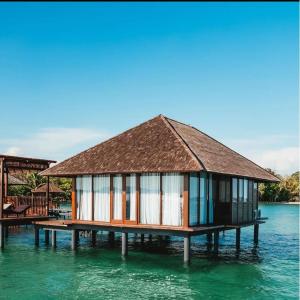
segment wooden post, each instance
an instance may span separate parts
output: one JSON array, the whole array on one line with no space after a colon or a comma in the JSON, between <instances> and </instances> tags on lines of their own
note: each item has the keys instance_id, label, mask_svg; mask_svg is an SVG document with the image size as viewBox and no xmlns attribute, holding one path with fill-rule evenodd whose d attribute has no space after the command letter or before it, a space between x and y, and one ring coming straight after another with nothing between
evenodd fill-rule
<instances>
[{"instance_id":1,"label":"wooden post","mask_svg":"<svg viewBox=\"0 0 300 300\"><path fill-rule=\"evenodd\" d=\"M92 231L92 245L95 246L96 244L96 239L97 231L93 230Z\"/></svg>"},{"instance_id":2,"label":"wooden post","mask_svg":"<svg viewBox=\"0 0 300 300\"><path fill-rule=\"evenodd\" d=\"M144 243L144 234L141 234L141 242Z\"/></svg>"},{"instance_id":3,"label":"wooden post","mask_svg":"<svg viewBox=\"0 0 300 300\"><path fill-rule=\"evenodd\" d=\"M0 218L3 218L3 212L4 196L4 161L2 158L0 161Z\"/></svg>"},{"instance_id":4,"label":"wooden post","mask_svg":"<svg viewBox=\"0 0 300 300\"><path fill-rule=\"evenodd\" d=\"M187 263L187 265L190 261L190 236L186 236L185 238L184 236L184 263Z\"/></svg>"},{"instance_id":5,"label":"wooden post","mask_svg":"<svg viewBox=\"0 0 300 300\"><path fill-rule=\"evenodd\" d=\"M50 200L49 195L50 195L49 180L49 176L47 176L47 181L46 196L46 200L47 204L46 209L46 214L48 217L49 213L49 208Z\"/></svg>"},{"instance_id":6,"label":"wooden post","mask_svg":"<svg viewBox=\"0 0 300 300\"><path fill-rule=\"evenodd\" d=\"M49 230L44 230L45 232L45 244L48 245L49 243Z\"/></svg>"},{"instance_id":7,"label":"wooden post","mask_svg":"<svg viewBox=\"0 0 300 300\"><path fill-rule=\"evenodd\" d=\"M212 233L208 233L207 236L207 250L210 251L212 246Z\"/></svg>"},{"instance_id":8,"label":"wooden post","mask_svg":"<svg viewBox=\"0 0 300 300\"><path fill-rule=\"evenodd\" d=\"M254 227L254 244L257 245L258 243L259 229L259 224L255 224Z\"/></svg>"},{"instance_id":9,"label":"wooden post","mask_svg":"<svg viewBox=\"0 0 300 300\"><path fill-rule=\"evenodd\" d=\"M51 238L52 244L52 248L55 248L56 246L56 234L57 234L56 230L52 230Z\"/></svg>"},{"instance_id":10,"label":"wooden post","mask_svg":"<svg viewBox=\"0 0 300 300\"><path fill-rule=\"evenodd\" d=\"M77 248L78 238L78 231L76 230L72 230L71 245L71 249L74 250Z\"/></svg>"},{"instance_id":11,"label":"wooden post","mask_svg":"<svg viewBox=\"0 0 300 300\"><path fill-rule=\"evenodd\" d=\"M128 252L128 233L124 232L122 232L122 256L127 256Z\"/></svg>"},{"instance_id":12,"label":"wooden post","mask_svg":"<svg viewBox=\"0 0 300 300\"><path fill-rule=\"evenodd\" d=\"M152 240L152 234L149 234L149 238L148 236L150 243Z\"/></svg>"},{"instance_id":13,"label":"wooden post","mask_svg":"<svg viewBox=\"0 0 300 300\"><path fill-rule=\"evenodd\" d=\"M237 251L240 250L240 242L241 228L236 228L236 249Z\"/></svg>"},{"instance_id":14,"label":"wooden post","mask_svg":"<svg viewBox=\"0 0 300 300\"><path fill-rule=\"evenodd\" d=\"M9 230L9 226L8 225L4 227L4 234L5 238L8 238Z\"/></svg>"},{"instance_id":15,"label":"wooden post","mask_svg":"<svg viewBox=\"0 0 300 300\"><path fill-rule=\"evenodd\" d=\"M110 243L114 243L115 237L115 233L111 231L110 231L108 235L108 238Z\"/></svg>"},{"instance_id":16,"label":"wooden post","mask_svg":"<svg viewBox=\"0 0 300 300\"><path fill-rule=\"evenodd\" d=\"M183 200L183 227L187 228L189 225L189 174L184 174L184 183Z\"/></svg>"},{"instance_id":17,"label":"wooden post","mask_svg":"<svg viewBox=\"0 0 300 300\"><path fill-rule=\"evenodd\" d=\"M38 246L39 246L39 227L35 227L35 245Z\"/></svg>"},{"instance_id":18,"label":"wooden post","mask_svg":"<svg viewBox=\"0 0 300 300\"><path fill-rule=\"evenodd\" d=\"M76 216L77 214L76 209L77 211L76 204L76 178L72 178L72 220L76 220Z\"/></svg>"},{"instance_id":19,"label":"wooden post","mask_svg":"<svg viewBox=\"0 0 300 300\"><path fill-rule=\"evenodd\" d=\"M214 254L217 255L219 250L219 231L215 231L214 234Z\"/></svg>"},{"instance_id":20,"label":"wooden post","mask_svg":"<svg viewBox=\"0 0 300 300\"><path fill-rule=\"evenodd\" d=\"M3 249L4 247L4 236L3 223L0 223L0 249Z\"/></svg>"}]
</instances>

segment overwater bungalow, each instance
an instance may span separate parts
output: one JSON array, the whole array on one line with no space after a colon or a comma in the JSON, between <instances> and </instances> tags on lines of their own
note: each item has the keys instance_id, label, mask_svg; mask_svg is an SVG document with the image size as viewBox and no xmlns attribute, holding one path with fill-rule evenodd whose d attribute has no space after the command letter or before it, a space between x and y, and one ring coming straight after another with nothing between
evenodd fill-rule
<instances>
[{"instance_id":1,"label":"overwater bungalow","mask_svg":"<svg viewBox=\"0 0 300 300\"><path fill-rule=\"evenodd\" d=\"M13 196L9 194L9 186L14 185L25 185L26 183L18 178L17 176L25 172L39 172L49 168L50 164L56 161L42 159L5 155L0 154L0 248L4 248L4 230L7 234L9 225L10 226L33 224L31 223L38 220L48 220L49 200L49 193L48 189L46 193L43 197L39 197L38 201L33 202L31 196Z\"/></svg>"},{"instance_id":2,"label":"overwater bungalow","mask_svg":"<svg viewBox=\"0 0 300 300\"><path fill-rule=\"evenodd\" d=\"M236 229L237 247L239 249L240 228L244 226L254 226L254 241L258 242L258 225L264 222L258 211L258 182L278 182L277 178L256 164L204 133L193 127L160 115L154 118L70 158L42 172L44 176L69 177L73 179L72 202L72 221L62 221L36 222L36 244L39 238L38 229L72 230L72 248L76 247L79 230L91 230L94 234L97 230L122 233L122 254L127 255L128 233L150 234L180 236L184 238L184 262L190 261L190 237L196 235L207 234L210 239L214 236L214 252L218 251L219 231Z\"/></svg>"}]
</instances>

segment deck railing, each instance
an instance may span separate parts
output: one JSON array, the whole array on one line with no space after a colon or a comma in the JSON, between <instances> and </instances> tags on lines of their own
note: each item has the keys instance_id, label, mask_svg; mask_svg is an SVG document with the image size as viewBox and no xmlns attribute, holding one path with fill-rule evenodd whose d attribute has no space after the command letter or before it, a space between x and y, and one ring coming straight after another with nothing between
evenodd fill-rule
<instances>
[{"instance_id":1,"label":"deck railing","mask_svg":"<svg viewBox=\"0 0 300 300\"><path fill-rule=\"evenodd\" d=\"M20 205L30 205L30 207L27 212L26 214L29 215L39 215L44 216L42 215L47 215L47 207L48 203L47 202L47 198L42 196L7 196L5 202L8 203L12 203L14 207L18 207ZM51 197L49 203L49 209L56 208L57 205L51 201Z\"/></svg>"}]
</instances>

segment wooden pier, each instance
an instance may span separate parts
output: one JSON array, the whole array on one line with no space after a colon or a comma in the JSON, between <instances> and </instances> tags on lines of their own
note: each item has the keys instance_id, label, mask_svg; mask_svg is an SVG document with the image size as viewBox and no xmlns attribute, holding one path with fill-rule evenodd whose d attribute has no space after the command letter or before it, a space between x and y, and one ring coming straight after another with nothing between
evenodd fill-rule
<instances>
[{"instance_id":1,"label":"wooden pier","mask_svg":"<svg viewBox=\"0 0 300 300\"><path fill-rule=\"evenodd\" d=\"M240 250L240 236L242 227L254 226L254 245L257 245L258 241L258 231L259 225L265 223L264 220L258 220L254 222L237 225L227 225L189 227L184 229L181 227L157 226L141 225L137 226L128 224L115 224L93 221L65 220L39 220L34 222L35 232L35 245L39 246L39 232L41 229L45 231L45 243L49 242L49 232L52 232L52 247L56 247L56 231L71 231L71 249L74 250L77 248L79 240L79 231L92 231L91 238L94 245L96 244L96 231L105 231L109 232L110 241L114 239L114 233L117 232L121 233L121 244L122 242L121 252L122 256L128 256L128 234L132 233L141 235L141 242L143 242L145 233L150 236L154 235L161 236L175 236L183 238L184 246L184 262L189 264L190 260L191 237L206 234L208 239L208 245L213 248L213 252L216 256L219 251L219 233L225 231L232 230L236 230L236 249Z\"/></svg>"}]
</instances>

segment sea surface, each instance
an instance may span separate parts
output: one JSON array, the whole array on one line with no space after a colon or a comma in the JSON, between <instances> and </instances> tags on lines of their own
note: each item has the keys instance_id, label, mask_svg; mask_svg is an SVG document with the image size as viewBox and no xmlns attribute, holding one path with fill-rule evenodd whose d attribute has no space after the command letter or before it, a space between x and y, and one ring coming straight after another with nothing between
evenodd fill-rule
<instances>
[{"instance_id":1,"label":"sea surface","mask_svg":"<svg viewBox=\"0 0 300 300\"><path fill-rule=\"evenodd\" d=\"M155 237L150 241L146 238L143 246L138 236L130 235L129 246L129 256L125 259L121 258L120 236L118 236L114 245L109 244L105 233L97 235L97 246L92 248L90 237L80 237L80 247L73 253L70 248L70 234L62 232L57 233L57 249L52 249L44 244L43 232L41 232L40 247L34 247L33 231L31 226L10 230L5 249L0 252L0 299L194 299L299 299L299 205L265 204L261 205L262 215L269 218L266 224L260 226L259 244L258 248L253 248L253 227L241 230L241 252L235 253L235 231L230 231L220 235L220 252L217 258L207 252L205 237L192 238L192 260L189 266L183 265L183 241L178 238L162 241Z\"/></svg>"}]
</instances>

